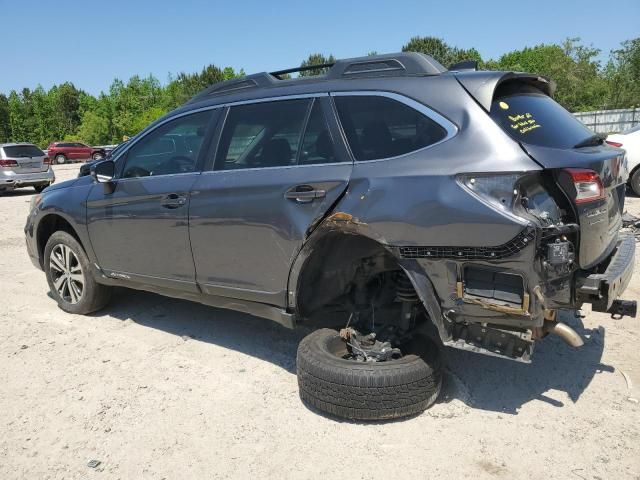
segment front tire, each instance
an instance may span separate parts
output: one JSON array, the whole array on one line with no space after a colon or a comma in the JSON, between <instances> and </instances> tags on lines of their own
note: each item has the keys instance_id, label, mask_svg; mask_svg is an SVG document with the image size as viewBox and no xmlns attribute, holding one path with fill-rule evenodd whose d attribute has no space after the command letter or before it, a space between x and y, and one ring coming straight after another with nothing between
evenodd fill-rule
<instances>
[{"instance_id":1,"label":"front tire","mask_svg":"<svg viewBox=\"0 0 640 480\"><path fill-rule=\"evenodd\" d=\"M297 356L297 371L300 396L303 402L333 416L356 420L380 420L400 418L420 413L430 407L438 397L442 382L442 367L438 346L424 337L416 337L403 348L404 357L383 362L361 362L343 358L341 354L347 348L336 330L320 329L305 337L299 345Z\"/></svg>"},{"instance_id":2,"label":"front tire","mask_svg":"<svg viewBox=\"0 0 640 480\"><path fill-rule=\"evenodd\" d=\"M44 258L44 267L47 280L52 294L61 309L69 313L85 315L96 311L106 306L110 298L111 291L109 287L97 283L93 277L89 260L81 245L72 235L63 231L56 231L49 239L45 247Z\"/></svg>"},{"instance_id":3,"label":"front tire","mask_svg":"<svg viewBox=\"0 0 640 480\"><path fill-rule=\"evenodd\" d=\"M55 163L58 164L62 164L66 163L67 160L64 154L59 154L55 156Z\"/></svg>"},{"instance_id":4,"label":"front tire","mask_svg":"<svg viewBox=\"0 0 640 480\"><path fill-rule=\"evenodd\" d=\"M635 171L631 177L630 181L630 185L633 191L636 195L640 196L640 167L635 170Z\"/></svg>"}]
</instances>

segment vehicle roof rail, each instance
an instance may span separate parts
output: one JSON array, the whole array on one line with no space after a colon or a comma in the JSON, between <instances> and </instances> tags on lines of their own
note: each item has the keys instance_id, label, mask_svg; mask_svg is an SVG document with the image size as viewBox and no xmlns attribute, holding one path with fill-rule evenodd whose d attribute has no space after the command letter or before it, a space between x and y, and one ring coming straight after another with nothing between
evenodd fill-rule
<instances>
[{"instance_id":1,"label":"vehicle roof rail","mask_svg":"<svg viewBox=\"0 0 640 480\"><path fill-rule=\"evenodd\" d=\"M327 69L332 67L335 64L333 63L326 63L310 65L298 67L271 72L270 74L278 79L282 79L281 76L292 73L301 72L319 69Z\"/></svg>"},{"instance_id":2,"label":"vehicle roof rail","mask_svg":"<svg viewBox=\"0 0 640 480\"><path fill-rule=\"evenodd\" d=\"M273 85L273 84L276 79L268 73L262 72L213 84L192 98L189 103L202 100L207 97L235 93L240 90L269 86Z\"/></svg>"},{"instance_id":3,"label":"vehicle roof rail","mask_svg":"<svg viewBox=\"0 0 640 480\"><path fill-rule=\"evenodd\" d=\"M375 55L341 60L337 60L326 76L330 78L350 78L366 76L400 76L423 75L438 75L448 70L430 56L416 52L402 52L393 54Z\"/></svg>"},{"instance_id":4,"label":"vehicle roof rail","mask_svg":"<svg viewBox=\"0 0 640 480\"><path fill-rule=\"evenodd\" d=\"M397 76L438 75L448 70L429 55L416 52L401 52L401 53L377 55L338 60L332 63L324 63L280 70L269 73L264 72L217 83L212 85L192 98L189 103L200 101L212 96L235 93L240 90L255 88L274 86L281 82L296 81L299 79L281 78L285 75L292 73L314 70L325 70L326 74L313 76L304 76L305 81L310 81L328 79L340 79L379 76Z\"/></svg>"},{"instance_id":5,"label":"vehicle roof rail","mask_svg":"<svg viewBox=\"0 0 640 480\"><path fill-rule=\"evenodd\" d=\"M478 71L478 61L474 60L463 60L452 65L447 69L450 71L473 70Z\"/></svg>"}]
</instances>

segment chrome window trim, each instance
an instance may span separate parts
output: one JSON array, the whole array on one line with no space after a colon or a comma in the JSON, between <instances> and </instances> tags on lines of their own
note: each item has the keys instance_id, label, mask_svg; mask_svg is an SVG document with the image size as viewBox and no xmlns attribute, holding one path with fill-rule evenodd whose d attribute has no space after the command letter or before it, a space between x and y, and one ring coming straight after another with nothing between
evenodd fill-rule
<instances>
[{"instance_id":1,"label":"chrome window trim","mask_svg":"<svg viewBox=\"0 0 640 480\"><path fill-rule=\"evenodd\" d=\"M442 140L419 149L398 156L367 160L355 160L348 143L347 146L351 154L352 162L338 162L304 165L293 165L222 170L204 170L197 172L190 172L172 175L181 175L199 173L206 174L232 171L237 172L270 169L285 169L299 167L311 167L350 164L354 161L358 163L387 161L408 156L436 146L449 140L455 136L459 130L455 124L439 113L423 104L406 96L392 92L377 90L358 90L354 91L341 91L321 92L258 98L224 103L202 107L177 114L167 118L148 130L144 130L134 137L129 145L112 160L117 161L124 155L140 140L160 127L173 120L189 115L205 111L252 104L301 99L328 97L357 96L378 96L392 99L418 111L440 125L447 133ZM146 178L153 178L153 176L146 177L131 177L138 180ZM117 178L119 182L126 178ZM339 121L339 126L342 131L342 125ZM346 142L346 135L343 133Z\"/></svg>"},{"instance_id":2,"label":"chrome window trim","mask_svg":"<svg viewBox=\"0 0 640 480\"><path fill-rule=\"evenodd\" d=\"M363 160L357 160L351 151L346 134L343 129L342 123L338 114L338 119L343 135L353 159L356 163L375 162L386 161L406 157L436 146L441 144L451 139L458 133L459 129L454 123L436 111L417 101L403 95L392 92L375 90L367 91L360 90L356 91L344 91L330 92L330 97L363 96L374 96L385 97L399 102L421 113L445 129L446 133L445 137L439 141L425 146L419 149L391 157L386 157L377 159Z\"/></svg>"},{"instance_id":3,"label":"chrome window trim","mask_svg":"<svg viewBox=\"0 0 640 480\"><path fill-rule=\"evenodd\" d=\"M343 165L353 166L353 162L332 162L330 163L321 163L302 165L288 165L280 166L262 167L244 168L240 169L216 170L211 170L203 171L201 175L216 174L235 172L254 171L258 171L280 169L305 168L312 167L332 166Z\"/></svg>"},{"instance_id":4,"label":"chrome window trim","mask_svg":"<svg viewBox=\"0 0 640 480\"><path fill-rule=\"evenodd\" d=\"M317 92L315 93L302 94L288 95L284 95L272 97L258 98L255 99L238 101L222 104L222 106L227 107L231 107L240 105L278 101L291 100L312 98L325 97L329 96L329 92Z\"/></svg>"},{"instance_id":5,"label":"chrome window trim","mask_svg":"<svg viewBox=\"0 0 640 480\"><path fill-rule=\"evenodd\" d=\"M258 103L277 101L291 100L321 97L329 97L329 92L319 92L315 93L277 96L230 102L207 106L183 112L179 114L173 115L156 124L151 128L148 127L135 136L131 140L131 144L126 146L116 157L112 159L115 162L125 154L137 143L143 138L165 124L176 119L189 115L198 113L209 110L222 109L235 106Z\"/></svg>"},{"instance_id":6,"label":"chrome window trim","mask_svg":"<svg viewBox=\"0 0 640 480\"><path fill-rule=\"evenodd\" d=\"M135 180L139 181L147 179L152 179L174 177L178 176L195 175L199 175L203 172L199 171L195 171L193 172L185 172L169 174L155 175L150 175L138 177L124 177L116 179L118 183L123 182L127 182Z\"/></svg>"}]
</instances>

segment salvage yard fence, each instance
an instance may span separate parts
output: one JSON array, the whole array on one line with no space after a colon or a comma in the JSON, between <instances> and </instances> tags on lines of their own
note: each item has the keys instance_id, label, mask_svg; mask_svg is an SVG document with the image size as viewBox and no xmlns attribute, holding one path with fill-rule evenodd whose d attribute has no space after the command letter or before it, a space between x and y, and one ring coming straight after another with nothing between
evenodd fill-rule
<instances>
[{"instance_id":1,"label":"salvage yard fence","mask_svg":"<svg viewBox=\"0 0 640 480\"><path fill-rule=\"evenodd\" d=\"M623 109L604 110L585 112L578 112L573 115L589 128L596 133L608 134L609 133L617 133L632 128L640 123L640 108L634 107L635 108Z\"/></svg>"}]
</instances>

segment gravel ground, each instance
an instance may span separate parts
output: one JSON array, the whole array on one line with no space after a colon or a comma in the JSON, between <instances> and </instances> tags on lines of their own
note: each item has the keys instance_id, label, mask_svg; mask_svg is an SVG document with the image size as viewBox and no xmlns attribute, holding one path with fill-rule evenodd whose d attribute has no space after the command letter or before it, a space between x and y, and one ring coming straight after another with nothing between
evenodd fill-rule
<instances>
[{"instance_id":1,"label":"gravel ground","mask_svg":"<svg viewBox=\"0 0 640 480\"><path fill-rule=\"evenodd\" d=\"M292 332L250 316L139 292L120 290L106 310L87 318L63 313L49 296L44 274L33 267L26 253L22 230L33 191L25 189L0 197L0 287L0 479L52 479L339 478L427 478L640 479L640 373L638 319L616 321L603 314L588 314L585 319L566 319L585 339L585 346L574 352L555 337L539 343L530 366L453 350L446 351L447 369L444 391L436 405L420 416L397 422L366 424L336 421L305 408L298 398L295 370L295 350L305 331ZM636 274L625 298L640 298L640 265L636 264ZM58 181L76 176L78 165L56 166ZM640 216L640 197L628 198L628 211ZM101 462L95 469L86 466L93 459Z\"/></svg>"}]
</instances>

